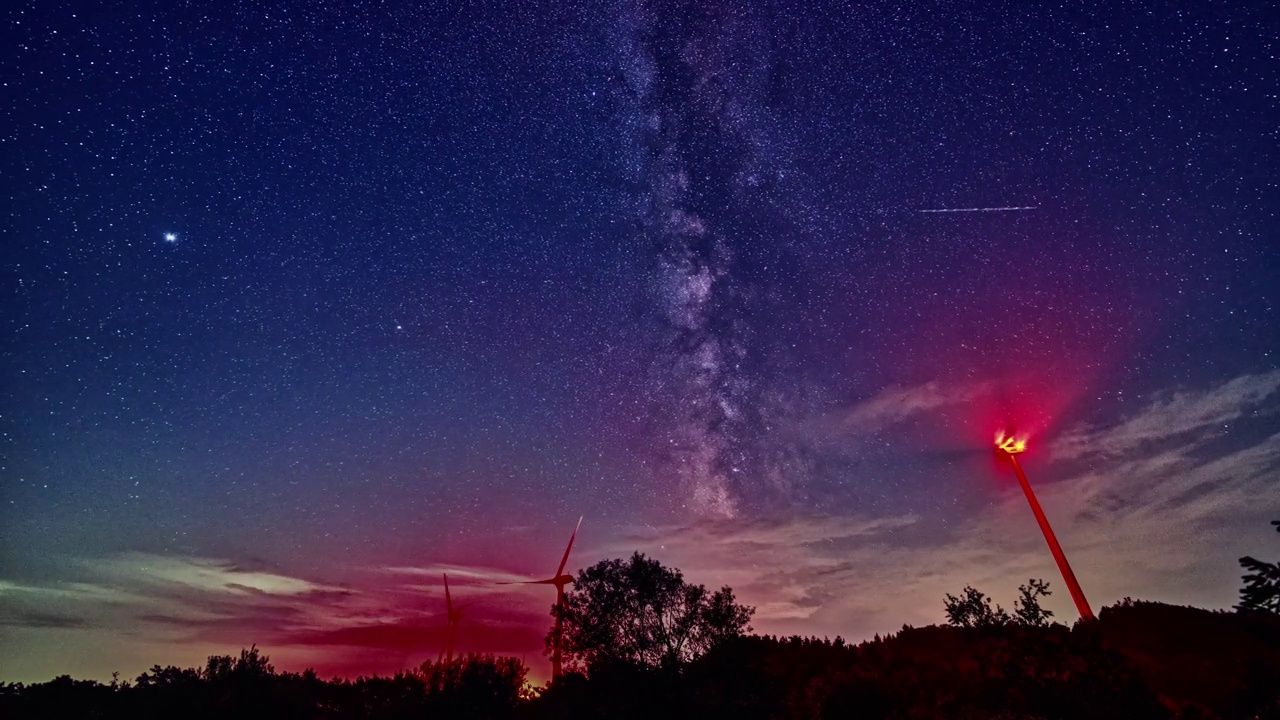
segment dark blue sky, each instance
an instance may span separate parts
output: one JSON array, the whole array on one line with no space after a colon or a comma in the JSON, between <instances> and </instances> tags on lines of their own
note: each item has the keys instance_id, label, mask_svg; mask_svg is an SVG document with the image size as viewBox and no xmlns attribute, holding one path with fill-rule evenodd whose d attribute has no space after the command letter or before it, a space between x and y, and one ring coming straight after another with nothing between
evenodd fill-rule
<instances>
[{"instance_id":1,"label":"dark blue sky","mask_svg":"<svg viewBox=\"0 0 1280 720\"><path fill-rule=\"evenodd\" d=\"M728 582L759 609L758 629L852 636L941 619L941 593L984 580L997 597L1030 574L1057 579L1016 488L987 459L992 432L1009 425L1033 436L1028 468L1096 606L1127 595L1222 606L1235 598L1235 556L1264 553L1279 455L1280 347L1275 35L1264 6L889 5L611 2L597 3L274 4L251 2L123 8L26 2L5 11L0 175L6 197L0 505L0 679L38 679L62 672L102 676L259 643L290 663L341 672L384 670L436 651L438 572L449 568L476 599L470 648L536 655L548 598L496 591L489 579L542 572L582 514L579 564L639 548L705 582ZM1159 538L1168 559L1157 562L1136 549Z\"/></svg>"}]
</instances>

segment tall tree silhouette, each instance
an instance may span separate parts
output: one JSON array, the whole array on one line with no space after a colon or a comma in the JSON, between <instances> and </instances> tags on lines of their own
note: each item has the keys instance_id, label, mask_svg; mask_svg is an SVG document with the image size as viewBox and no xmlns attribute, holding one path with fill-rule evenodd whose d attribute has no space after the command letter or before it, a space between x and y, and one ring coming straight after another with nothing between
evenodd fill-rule
<instances>
[{"instance_id":1,"label":"tall tree silhouette","mask_svg":"<svg viewBox=\"0 0 1280 720\"><path fill-rule=\"evenodd\" d=\"M564 651L572 667L584 670L603 664L622 663L653 668L674 666L700 656L717 643L750 631L749 620L755 609L736 603L731 589L725 586L712 594L704 586L687 583L679 570L666 567L638 552L628 560L606 560L580 571L572 591L566 592L563 613ZM549 634L547 641L550 649L553 638Z\"/></svg>"},{"instance_id":2,"label":"tall tree silhouette","mask_svg":"<svg viewBox=\"0 0 1280 720\"><path fill-rule=\"evenodd\" d=\"M1247 571L1242 578L1244 585L1240 591L1240 602L1234 607L1238 610L1261 610L1280 614L1280 563L1267 563L1246 555L1239 560L1240 565ZM1280 533L1280 521L1272 521L1272 523Z\"/></svg>"}]
</instances>

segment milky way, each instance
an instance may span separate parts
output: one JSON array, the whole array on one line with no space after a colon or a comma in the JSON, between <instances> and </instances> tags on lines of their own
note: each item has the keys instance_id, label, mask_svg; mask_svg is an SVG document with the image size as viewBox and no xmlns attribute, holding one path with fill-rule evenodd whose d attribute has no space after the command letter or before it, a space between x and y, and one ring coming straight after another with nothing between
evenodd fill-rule
<instances>
[{"instance_id":1,"label":"milky way","mask_svg":"<svg viewBox=\"0 0 1280 720\"><path fill-rule=\"evenodd\" d=\"M786 248L796 229L775 199L788 179L771 137L780 132L768 106L767 87L774 73L764 14L744 7L704 7L698 4L648 6L635 3L623 9L617 43L625 89L622 108L639 200L640 241L652 250L655 259L653 295L659 321L651 386L656 402L657 441L671 470L680 480L692 509L716 516L735 516L741 505L785 498L804 462L803 452L778 434L800 389L783 379L789 360L784 338L762 330L783 312L777 292L791 259Z\"/></svg>"}]
</instances>

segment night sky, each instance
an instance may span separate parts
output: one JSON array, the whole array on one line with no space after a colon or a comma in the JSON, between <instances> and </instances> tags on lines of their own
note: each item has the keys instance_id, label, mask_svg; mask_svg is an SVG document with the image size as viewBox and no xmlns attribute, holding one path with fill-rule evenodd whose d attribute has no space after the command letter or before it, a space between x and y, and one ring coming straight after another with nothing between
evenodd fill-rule
<instances>
[{"instance_id":1,"label":"night sky","mask_svg":"<svg viewBox=\"0 0 1280 720\"><path fill-rule=\"evenodd\" d=\"M464 609L459 648L524 656L541 681L552 591L495 584L550 575L579 516L585 516L569 569L641 550L756 607L755 630L861 638L943 620L942 596L972 583L1009 607L1021 581L1049 579L1058 620L1075 619L1069 597L1011 472L993 461L992 436L1005 427L1029 436L1026 469L1095 609L1126 596L1219 608L1236 602L1240 555L1277 556L1270 520L1280 518L1280 147L1276 26L1266 3L1065 5L926 3L464 2L431 3L16 3L4 11L0 167L4 198L0 373L0 681L134 675L155 663L189 665L257 643L281 668L344 675L390 671L436 657L444 632L443 571Z\"/></svg>"}]
</instances>

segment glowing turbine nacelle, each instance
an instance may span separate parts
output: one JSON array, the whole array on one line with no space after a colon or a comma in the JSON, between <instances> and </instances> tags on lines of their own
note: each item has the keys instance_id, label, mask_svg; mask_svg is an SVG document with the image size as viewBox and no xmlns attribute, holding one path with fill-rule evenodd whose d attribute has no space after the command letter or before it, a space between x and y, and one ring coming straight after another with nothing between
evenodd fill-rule
<instances>
[{"instance_id":1,"label":"glowing turbine nacelle","mask_svg":"<svg viewBox=\"0 0 1280 720\"><path fill-rule=\"evenodd\" d=\"M995 438L996 447L1000 450L1010 455L1023 453L1026 448L1026 439L1012 436L1007 436L1002 432L998 432Z\"/></svg>"}]
</instances>

